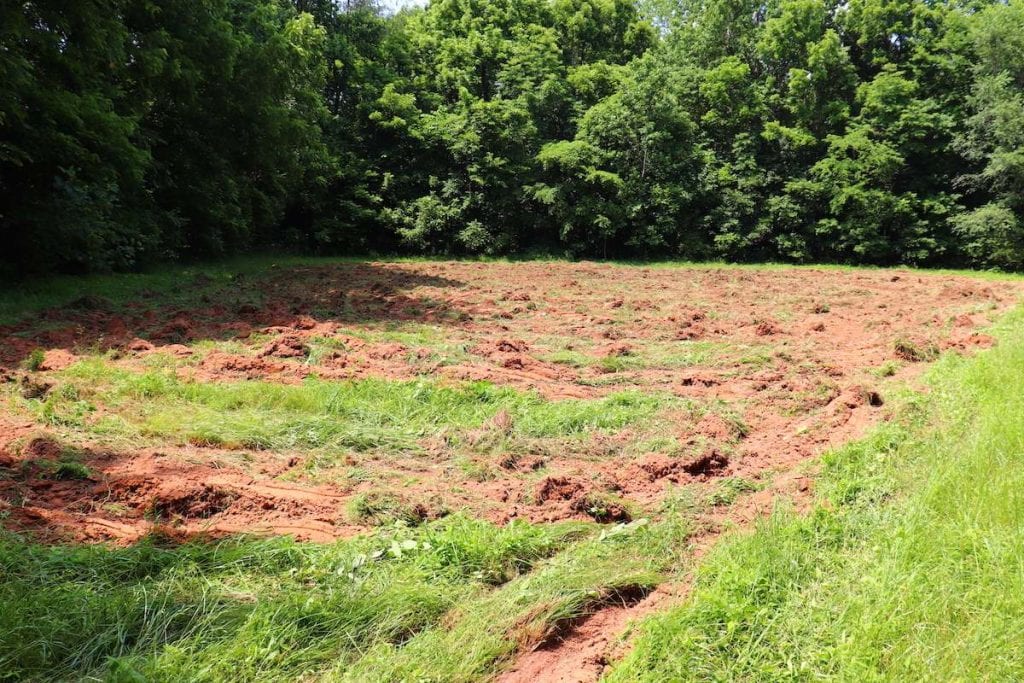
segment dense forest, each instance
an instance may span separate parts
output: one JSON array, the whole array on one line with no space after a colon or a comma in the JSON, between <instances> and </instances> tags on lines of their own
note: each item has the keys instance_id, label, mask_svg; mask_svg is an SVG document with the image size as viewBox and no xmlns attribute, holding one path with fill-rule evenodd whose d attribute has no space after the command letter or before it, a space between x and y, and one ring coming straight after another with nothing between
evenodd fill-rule
<instances>
[{"instance_id":1,"label":"dense forest","mask_svg":"<svg viewBox=\"0 0 1024 683\"><path fill-rule=\"evenodd\" d=\"M359 0L34 0L0 5L0 269L7 277L36 272L128 269L156 261L210 257L257 249L339 254L398 253L461 255L550 254L597 258L664 258L1022 267L1024 261L1024 4L891 0L443 0L393 13Z\"/></svg>"}]
</instances>

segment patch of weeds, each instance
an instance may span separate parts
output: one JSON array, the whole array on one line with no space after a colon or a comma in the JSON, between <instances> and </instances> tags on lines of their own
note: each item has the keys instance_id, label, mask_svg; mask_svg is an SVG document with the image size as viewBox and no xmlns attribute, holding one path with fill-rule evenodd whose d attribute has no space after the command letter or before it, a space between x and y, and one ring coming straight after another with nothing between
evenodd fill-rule
<instances>
[{"instance_id":1,"label":"patch of weeds","mask_svg":"<svg viewBox=\"0 0 1024 683\"><path fill-rule=\"evenodd\" d=\"M894 341L894 350L897 356L904 360L912 362L928 362L934 360L938 357L940 352L937 346L931 342L917 342L904 338L899 338Z\"/></svg>"},{"instance_id":2,"label":"patch of weeds","mask_svg":"<svg viewBox=\"0 0 1024 683\"><path fill-rule=\"evenodd\" d=\"M895 375L899 368L899 364L893 361L888 361L872 371L875 376L883 378L887 377L891 377Z\"/></svg>"},{"instance_id":3,"label":"patch of weeds","mask_svg":"<svg viewBox=\"0 0 1024 683\"><path fill-rule=\"evenodd\" d=\"M81 427L85 425L87 417L96 411L96 407L91 402L82 399L78 388L69 384L64 384L55 390L48 393L44 401L40 403L36 409L37 420L44 424L53 426L74 427Z\"/></svg>"},{"instance_id":4,"label":"patch of weeds","mask_svg":"<svg viewBox=\"0 0 1024 683\"><path fill-rule=\"evenodd\" d=\"M775 360L775 354L770 350L758 349L741 356L737 359L737 363L754 367L756 368L769 366Z\"/></svg>"},{"instance_id":5,"label":"patch of weeds","mask_svg":"<svg viewBox=\"0 0 1024 683\"><path fill-rule=\"evenodd\" d=\"M41 367L45 359L45 353L43 349L39 348L34 348L21 364L27 370L33 372L38 371Z\"/></svg>"},{"instance_id":6,"label":"patch of weeds","mask_svg":"<svg viewBox=\"0 0 1024 683\"><path fill-rule=\"evenodd\" d=\"M356 523L375 526L381 526L398 522L411 526L419 525L429 518L443 516L439 514L433 514L423 503L412 503L392 493L381 491L373 491L357 495L349 501L346 511L350 520Z\"/></svg>"},{"instance_id":7,"label":"patch of weeds","mask_svg":"<svg viewBox=\"0 0 1024 683\"><path fill-rule=\"evenodd\" d=\"M678 439L673 436L656 436L649 439L637 442L633 450L639 453L655 453L674 454L681 450L681 446Z\"/></svg>"},{"instance_id":8,"label":"patch of weeds","mask_svg":"<svg viewBox=\"0 0 1024 683\"><path fill-rule=\"evenodd\" d=\"M343 340L325 337L316 337L308 340L309 352L304 363L311 365L321 365L325 360L329 360L348 349Z\"/></svg>"},{"instance_id":9,"label":"patch of weeds","mask_svg":"<svg viewBox=\"0 0 1024 683\"><path fill-rule=\"evenodd\" d=\"M660 507L660 511L663 515L671 517L686 517L692 515L700 510L702 506L695 492L694 487L680 485L670 487L663 498Z\"/></svg>"},{"instance_id":10,"label":"patch of weeds","mask_svg":"<svg viewBox=\"0 0 1024 683\"><path fill-rule=\"evenodd\" d=\"M38 450L58 450L53 456L48 452L26 460L22 464L22 470L25 475L33 474L43 479L58 480L83 480L90 479L94 473L81 461L82 453L76 449L64 446L60 446L55 442L46 440L47 448ZM44 443L38 441L34 443Z\"/></svg>"},{"instance_id":11,"label":"patch of weeds","mask_svg":"<svg viewBox=\"0 0 1024 683\"><path fill-rule=\"evenodd\" d=\"M190 445L201 448L209 448L228 447L228 442L222 437L215 433L203 431L197 431L191 433L186 436L186 440Z\"/></svg>"},{"instance_id":12,"label":"patch of weeds","mask_svg":"<svg viewBox=\"0 0 1024 683\"><path fill-rule=\"evenodd\" d=\"M592 363L592 359L585 354L575 350L564 349L541 356L541 360L552 363L569 366L575 368L581 368L586 367Z\"/></svg>"},{"instance_id":13,"label":"patch of weeds","mask_svg":"<svg viewBox=\"0 0 1024 683\"><path fill-rule=\"evenodd\" d=\"M482 482L491 480L495 478L495 472L493 467L487 462L481 459L463 458L458 461L458 466L466 478L478 482Z\"/></svg>"},{"instance_id":14,"label":"patch of weeds","mask_svg":"<svg viewBox=\"0 0 1024 683\"><path fill-rule=\"evenodd\" d=\"M629 522L634 518L636 511L634 504L616 495L605 492L592 491L573 502L573 509L586 514L599 523L617 522Z\"/></svg>"},{"instance_id":15,"label":"patch of weeds","mask_svg":"<svg viewBox=\"0 0 1024 683\"><path fill-rule=\"evenodd\" d=\"M597 362L597 368L602 372L611 374L629 370L642 365L641 361L635 357L626 355L604 356Z\"/></svg>"}]
</instances>

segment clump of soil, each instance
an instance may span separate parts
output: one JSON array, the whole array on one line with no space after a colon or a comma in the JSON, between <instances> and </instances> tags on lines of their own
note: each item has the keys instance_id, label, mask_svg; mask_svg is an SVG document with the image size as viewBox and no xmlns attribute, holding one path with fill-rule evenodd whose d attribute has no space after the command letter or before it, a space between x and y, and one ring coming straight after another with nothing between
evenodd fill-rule
<instances>
[{"instance_id":1,"label":"clump of soil","mask_svg":"<svg viewBox=\"0 0 1024 683\"><path fill-rule=\"evenodd\" d=\"M21 454L26 458L46 460L53 460L58 458L63 454L64 450L63 446L57 441L50 437L34 437L24 447Z\"/></svg>"},{"instance_id":2,"label":"clump of soil","mask_svg":"<svg viewBox=\"0 0 1024 683\"><path fill-rule=\"evenodd\" d=\"M268 343L259 354L264 357L289 358L304 358L309 355L310 349L306 342L302 337L295 335L285 335Z\"/></svg>"},{"instance_id":3,"label":"clump of soil","mask_svg":"<svg viewBox=\"0 0 1024 683\"><path fill-rule=\"evenodd\" d=\"M536 504L542 504L551 501L569 501L584 493L586 489L585 485L577 480L562 476L547 477L540 482L535 489L534 500Z\"/></svg>"},{"instance_id":4,"label":"clump of soil","mask_svg":"<svg viewBox=\"0 0 1024 683\"><path fill-rule=\"evenodd\" d=\"M529 345L524 340L507 339L503 338L487 344L481 344L473 349L474 353L489 357L495 354L516 354L527 353L529 350Z\"/></svg>"},{"instance_id":5,"label":"clump of soil","mask_svg":"<svg viewBox=\"0 0 1024 683\"><path fill-rule=\"evenodd\" d=\"M725 455L717 451L712 450L682 465L682 469L687 473L693 476L698 477L705 478L724 475L729 464L729 458Z\"/></svg>"},{"instance_id":6,"label":"clump of soil","mask_svg":"<svg viewBox=\"0 0 1024 683\"><path fill-rule=\"evenodd\" d=\"M371 491L353 498L349 503L348 512L353 521L364 524L382 525L400 521L414 526L443 516L448 513L443 507L433 506L422 500L410 500L405 497L386 491Z\"/></svg>"},{"instance_id":7,"label":"clump of soil","mask_svg":"<svg viewBox=\"0 0 1024 683\"><path fill-rule=\"evenodd\" d=\"M602 350L601 355L607 358L615 358L628 357L634 355L633 347L628 344L621 343L617 344L613 344Z\"/></svg>"},{"instance_id":8,"label":"clump of soil","mask_svg":"<svg viewBox=\"0 0 1024 683\"><path fill-rule=\"evenodd\" d=\"M577 512L585 514L600 523L629 522L633 516L623 501L602 495L597 495L592 492L572 498L570 509Z\"/></svg>"},{"instance_id":9,"label":"clump of soil","mask_svg":"<svg viewBox=\"0 0 1024 683\"><path fill-rule=\"evenodd\" d=\"M237 496L233 493L208 484L197 484L184 490L162 491L155 496L151 504L152 510L158 514L201 519L209 518L228 509Z\"/></svg>"}]
</instances>

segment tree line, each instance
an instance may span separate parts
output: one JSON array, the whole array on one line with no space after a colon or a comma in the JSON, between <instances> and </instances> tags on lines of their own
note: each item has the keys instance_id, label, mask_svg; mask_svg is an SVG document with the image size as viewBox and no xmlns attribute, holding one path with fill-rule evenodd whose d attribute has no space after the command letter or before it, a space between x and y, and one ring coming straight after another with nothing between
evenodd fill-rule
<instances>
[{"instance_id":1,"label":"tree line","mask_svg":"<svg viewBox=\"0 0 1024 683\"><path fill-rule=\"evenodd\" d=\"M593 258L664 258L975 266L1018 269L1024 262L1024 4L977 0L433 0L426 6L388 14L367 0L37 0L0 5L0 272L10 276L41 272L128 269L154 261L215 256L274 247L309 253L553 254Z\"/></svg>"}]
</instances>

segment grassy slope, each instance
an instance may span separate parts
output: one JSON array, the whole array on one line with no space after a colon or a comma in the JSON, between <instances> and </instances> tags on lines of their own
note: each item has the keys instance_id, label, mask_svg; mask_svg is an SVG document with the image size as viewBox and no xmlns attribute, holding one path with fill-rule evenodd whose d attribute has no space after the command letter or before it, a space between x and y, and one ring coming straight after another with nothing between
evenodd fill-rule
<instances>
[{"instance_id":1,"label":"grassy slope","mask_svg":"<svg viewBox=\"0 0 1024 683\"><path fill-rule=\"evenodd\" d=\"M1020 379L1024 374L1024 311L1015 312L999 325L999 347L970 360L946 356L931 373L928 397L908 398L901 420L878 431L873 437L828 455L815 511L803 517L780 511L750 534L738 536L720 545L699 568L695 591L686 604L645 624L630 657L611 674L609 681L920 680L1021 680L1024 676L1024 402Z\"/></svg>"}]
</instances>

